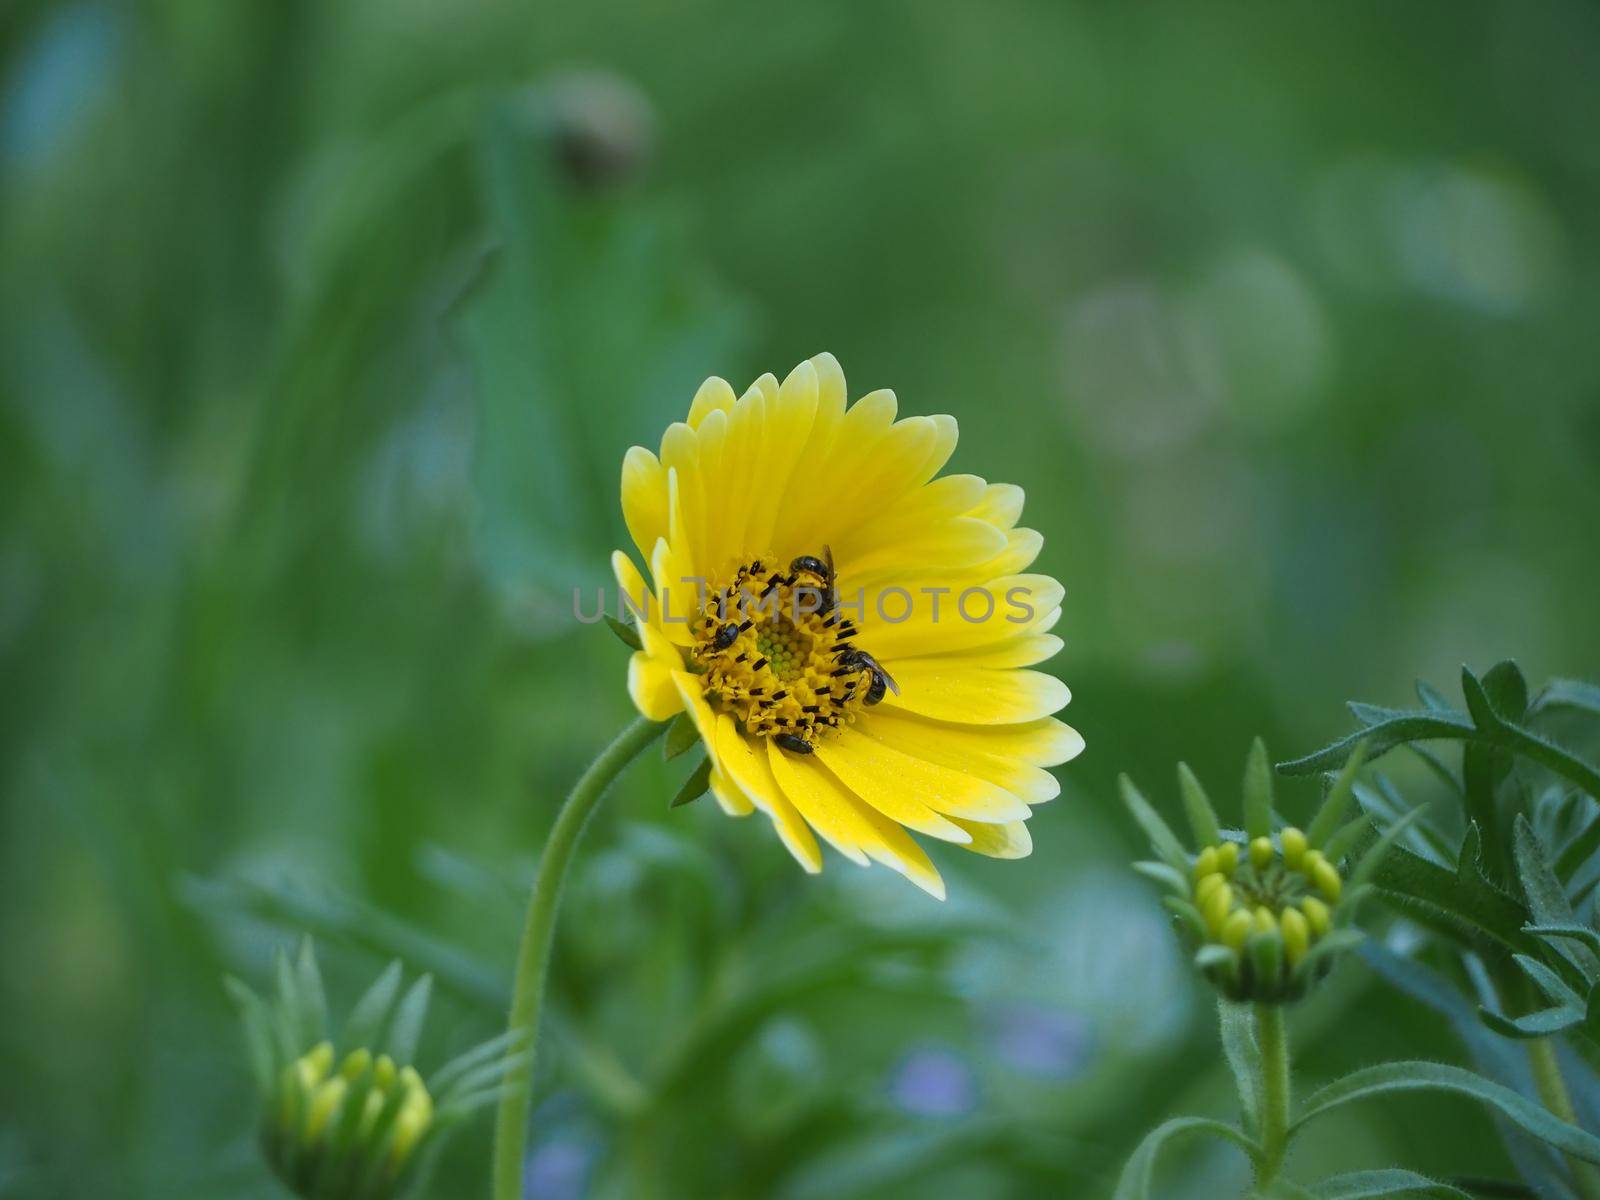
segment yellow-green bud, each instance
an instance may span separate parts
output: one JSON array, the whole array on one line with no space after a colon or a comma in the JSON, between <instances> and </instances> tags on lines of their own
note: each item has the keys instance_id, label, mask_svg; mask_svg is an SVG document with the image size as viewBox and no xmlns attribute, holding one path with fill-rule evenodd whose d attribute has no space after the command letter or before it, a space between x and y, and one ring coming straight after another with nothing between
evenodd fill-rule
<instances>
[{"instance_id":1,"label":"yellow-green bud","mask_svg":"<svg viewBox=\"0 0 1600 1200\"><path fill-rule=\"evenodd\" d=\"M372 1067L373 1058L370 1050L363 1047L350 1052L345 1058L340 1069L341 1075L347 1080L353 1082L368 1071Z\"/></svg>"},{"instance_id":2,"label":"yellow-green bud","mask_svg":"<svg viewBox=\"0 0 1600 1200\"><path fill-rule=\"evenodd\" d=\"M1336 868L1323 857L1313 868L1311 878L1327 901L1334 902L1338 900L1342 890L1342 880Z\"/></svg>"},{"instance_id":3,"label":"yellow-green bud","mask_svg":"<svg viewBox=\"0 0 1600 1200\"><path fill-rule=\"evenodd\" d=\"M1196 881L1200 880L1214 872L1218 869L1218 857L1216 848L1209 846L1200 851L1196 859L1193 870L1193 876Z\"/></svg>"},{"instance_id":4,"label":"yellow-green bud","mask_svg":"<svg viewBox=\"0 0 1600 1200\"><path fill-rule=\"evenodd\" d=\"M1239 856L1239 848L1237 844L1232 842L1227 842L1218 847L1218 868L1224 875L1232 876L1237 868Z\"/></svg>"},{"instance_id":5,"label":"yellow-green bud","mask_svg":"<svg viewBox=\"0 0 1600 1200\"><path fill-rule=\"evenodd\" d=\"M1194 889L1194 897L1198 905L1203 907L1212 892L1224 885L1224 879L1222 875L1213 872L1200 878Z\"/></svg>"},{"instance_id":6,"label":"yellow-green bud","mask_svg":"<svg viewBox=\"0 0 1600 1200\"><path fill-rule=\"evenodd\" d=\"M305 1135L308 1140L314 1140L319 1137L331 1116L343 1099L349 1084L343 1076L336 1076L320 1084L311 1100L306 1122Z\"/></svg>"},{"instance_id":7,"label":"yellow-green bud","mask_svg":"<svg viewBox=\"0 0 1600 1200\"><path fill-rule=\"evenodd\" d=\"M1321 938L1331 929L1331 913L1327 905L1315 897L1302 898L1301 906L1313 936Z\"/></svg>"},{"instance_id":8,"label":"yellow-green bud","mask_svg":"<svg viewBox=\"0 0 1600 1200\"><path fill-rule=\"evenodd\" d=\"M1290 870L1300 870L1308 847L1306 835L1296 827L1285 827L1280 834L1280 841L1283 852L1283 861Z\"/></svg>"},{"instance_id":9,"label":"yellow-green bud","mask_svg":"<svg viewBox=\"0 0 1600 1200\"><path fill-rule=\"evenodd\" d=\"M1271 910L1265 906L1257 906L1254 912L1254 923L1255 931L1259 933L1271 933L1277 928L1277 922Z\"/></svg>"},{"instance_id":10,"label":"yellow-green bud","mask_svg":"<svg viewBox=\"0 0 1600 1200\"><path fill-rule=\"evenodd\" d=\"M1235 950L1241 949L1253 925L1253 917L1242 909L1233 912L1228 916L1223 926L1220 936L1222 943Z\"/></svg>"},{"instance_id":11,"label":"yellow-green bud","mask_svg":"<svg viewBox=\"0 0 1600 1200\"><path fill-rule=\"evenodd\" d=\"M1291 968L1298 964L1309 948L1310 940L1310 929L1306 918L1298 909L1286 908L1279 918L1284 941L1287 961Z\"/></svg>"},{"instance_id":12,"label":"yellow-green bud","mask_svg":"<svg viewBox=\"0 0 1600 1200\"><path fill-rule=\"evenodd\" d=\"M1274 847L1269 837L1261 836L1252 840L1249 849L1250 862L1259 871L1265 869L1274 857Z\"/></svg>"},{"instance_id":13,"label":"yellow-green bud","mask_svg":"<svg viewBox=\"0 0 1600 1200\"><path fill-rule=\"evenodd\" d=\"M1214 934L1219 933L1232 907L1233 897L1233 890L1230 885L1222 884L1211 892L1202 911L1206 917L1208 927Z\"/></svg>"},{"instance_id":14,"label":"yellow-green bud","mask_svg":"<svg viewBox=\"0 0 1600 1200\"><path fill-rule=\"evenodd\" d=\"M373 1067L373 1080L375 1088L386 1091L392 1087L396 1079L396 1065L389 1055L385 1054L378 1057Z\"/></svg>"}]
</instances>

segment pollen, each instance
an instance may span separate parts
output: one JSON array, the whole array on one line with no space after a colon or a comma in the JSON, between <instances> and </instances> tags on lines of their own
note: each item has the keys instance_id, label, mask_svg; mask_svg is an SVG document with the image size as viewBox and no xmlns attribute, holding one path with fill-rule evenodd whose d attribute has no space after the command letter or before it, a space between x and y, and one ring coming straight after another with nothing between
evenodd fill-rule
<instances>
[{"instance_id":1,"label":"pollen","mask_svg":"<svg viewBox=\"0 0 1600 1200\"><path fill-rule=\"evenodd\" d=\"M692 625L695 640L691 655L709 701L736 717L748 733L782 739L793 749L793 739L809 745L848 726L872 699L876 663L853 641L859 630L839 608L831 577L773 555L763 555L741 563L710 584Z\"/></svg>"}]
</instances>

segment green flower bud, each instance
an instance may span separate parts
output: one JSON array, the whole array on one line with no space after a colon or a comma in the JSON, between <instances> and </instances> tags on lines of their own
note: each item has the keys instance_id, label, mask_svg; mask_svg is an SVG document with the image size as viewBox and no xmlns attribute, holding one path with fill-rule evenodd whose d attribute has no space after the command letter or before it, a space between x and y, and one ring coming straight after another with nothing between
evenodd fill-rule
<instances>
[{"instance_id":1,"label":"green flower bud","mask_svg":"<svg viewBox=\"0 0 1600 1200\"><path fill-rule=\"evenodd\" d=\"M436 1074L433 1087L407 1062L426 1014L430 984L426 976L401 995L399 963L384 973L357 1007L343 1035L357 1042L340 1059L333 1040L323 1036L327 1022L321 979L308 943L295 964L280 960L278 996L269 1004L235 980L228 984L241 1008L263 1103L261 1146L270 1167L292 1193L310 1200L392 1200L411 1189L424 1190L417 1177L422 1148L440 1135L442 1111L448 1124L491 1101L506 1072L525 1059L515 1039L499 1039L468 1052Z\"/></svg>"},{"instance_id":2,"label":"green flower bud","mask_svg":"<svg viewBox=\"0 0 1600 1200\"><path fill-rule=\"evenodd\" d=\"M1308 834L1293 826L1270 830L1271 803L1261 804L1258 786L1256 806L1245 822L1253 835L1247 842L1222 840L1197 848L1187 878L1182 872L1184 849L1143 801L1134 813L1144 823L1166 864L1150 872L1176 892L1167 902L1177 916L1179 930L1194 948L1197 969L1225 995L1240 1002L1281 1003L1297 1000L1330 969L1335 956L1315 950L1340 922L1336 915L1345 891L1343 877L1325 849L1313 848ZM1189 805L1190 823L1198 839L1217 838L1219 825L1208 801L1203 806ZM1186 769L1179 774L1189 789L1185 799L1199 793L1199 784ZM1319 817L1318 830L1332 818Z\"/></svg>"}]
</instances>

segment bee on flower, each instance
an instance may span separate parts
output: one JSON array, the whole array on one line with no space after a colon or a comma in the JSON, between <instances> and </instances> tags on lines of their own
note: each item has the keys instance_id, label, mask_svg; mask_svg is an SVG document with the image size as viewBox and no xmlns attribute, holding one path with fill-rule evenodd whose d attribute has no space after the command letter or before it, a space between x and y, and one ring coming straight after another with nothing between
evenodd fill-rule
<instances>
[{"instance_id":1,"label":"bee on flower","mask_svg":"<svg viewBox=\"0 0 1600 1200\"><path fill-rule=\"evenodd\" d=\"M420 1189L430 1153L450 1129L500 1096L505 1075L522 1063L515 1036L503 1035L464 1053L425 1080L412 1063L431 993L430 977L423 976L401 995L401 964L391 964L354 1007L336 1042L331 1035L320 974L308 939L294 960L279 954L276 993L267 1001L236 979L226 981L240 1009L262 1106L260 1145L270 1170L296 1195L309 1200L390 1200Z\"/></svg>"},{"instance_id":2,"label":"bee on flower","mask_svg":"<svg viewBox=\"0 0 1600 1200\"><path fill-rule=\"evenodd\" d=\"M624 552L613 555L614 570L639 639L627 674L630 694L644 718L677 722L684 736L668 733L668 746L703 743L707 757L685 800L708 789L730 816L762 812L805 871L821 870L818 836L857 864L883 863L942 899L944 882L913 832L1002 859L1028 855L1030 808L1060 793L1048 768L1069 761L1084 748L1079 734L1053 716L1070 698L1064 684L1036 667L1057 653L1062 585L1029 569L1043 546L1039 533L1021 527L1022 489L967 474L939 475L957 445L956 421L947 416L897 418L894 393L876 390L848 406L844 374L831 354L801 362L782 383L765 374L741 396L718 377L702 384L684 421L669 426L656 452L636 446L625 455L620 483L624 518L651 582Z\"/></svg>"},{"instance_id":3,"label":"bee on flower","mask_svg":"<svg viewBox=\"0 0 1600 1200\"><path fill-rule=\"evenodd\" d=\"M1382 854L1410 821L1398 823L1376 841L1365 815L1352 815L1354 781L1364 755L1353 753L1307 829L1275 823L1270 769L1264 745L1258 738L1248 756L1244 782L1244 829L1222 829L1207 793L1187 765L1178 766L1179 789L1198 850L1190 853L1127 777L1120 780L1124 802L1149 836L1160 861L1138 863L1138 869L1166 886L1164 901L1193 950L1197 969L1230 1000L1275 1004L1296 1000L1327 973L1338 954L1362 940L1352 924L1358 904L1371 888L1365 881ZM1351 854L1365 843L1369 848L1354 862Z\"/></svg>"}]
</instances>

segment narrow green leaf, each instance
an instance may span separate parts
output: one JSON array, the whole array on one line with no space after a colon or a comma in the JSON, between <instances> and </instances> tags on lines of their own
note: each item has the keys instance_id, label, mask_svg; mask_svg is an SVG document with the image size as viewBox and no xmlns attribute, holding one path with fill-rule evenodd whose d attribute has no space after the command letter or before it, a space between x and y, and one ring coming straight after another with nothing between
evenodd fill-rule
<instances>
[{"instance_id":1,"label":"narrow green leaf","mask_svg":"<svg viewBox=\"0 0 1600 1200\"><path fill-rule=\"evenodd\" d=\"M1518 814L1514 828L1514 855L1523 891L1535 924L1575 926L1579 923L1563 887L1551 866L1542 844L1525 816ZM1559 955L1573 965L1592 986L1600 980L1600 960L1586 945L1556 943L1554 947Z\"/></svg>"},{"instance_id":2,"label":"narrow green leaf","mask_svg":"<svg viewBox=\"0 0 1600 1200\"><path fill-rule=\"evenodd\" d=\"M1533 712L1538 712L1551 708L1573 708L1600 715L1600 686L1578 680L1554 679L1545 685L1531 707Z\"/></svg>"},{"instance_id":3,"label":"narrow green leaf","mask_svg":"<svg viewBox=\"0 0 1600 1200\"><path fill-rule=\"evenodd\" d=\"M1167 1121L1152 1131L1142 1140L1125 1166L1112 1200L1149 1200L1157 1157L1163 1148L1174 1139L1187 1135L1202 1134L1231 1142L1253 1158L1258 1152L1253 1142L1237 1128L1215 1120L1196 1117L1179 1117Z\"/></svg>"},{"instance_id":4,"label":"narrow green leaf","mask_svg":"<svg viewBox=\"0 0 1600 1200\"><path fill-rule=\"evenodd\" d=\"M1143 796L1126 774L1119 776L1119 785L1123 802L1150 840L1153 848L1163 860L1178 871L1187 871L1189 867L1189 856L1168 825Z\"/></svg>"},{"instance_id":5,"label":"narrow green leaf","mask_svg":"<svg viewBox=\"0 0 1600 1200\"><path fill-rule=\"evenodd\" d=\"M1420 819L1428 806L1419 805L1395 820L1360 858L1352 869L1350 875L1352 889L1362 886L1370 882L1378 866L1400 838Z\"/></svg>"},{"instance_id":6,"label":"narrow green leaf","mask_svg":"<svg viewBox=\"0 0 1600 1200\"><path fill-rule=\"evenodd\" d=\"M1518 954L1513 956L1515 961L1532 980L1550 1003L1559 1006L1583 1007L1584 1001L1557 973L1540 961L1528 955Z\"/></svg>"},{"instance_id":7,"label":"narrow green leaf","mask_svg":"<svg viewBox=\"0 0 1600 1200\"><path fill-rule=\"evenodd\" d=\"M417 1046L426 1017L432 989L432 976L425 974L414 983L398 1006L387 1041L388 1051L398 1065L411 1065L415 1060Z\"/></svg>"},{"instance_id":8,"label":"narrow green leaf","mask_svg":"<svg viewBox=\"0 0 1600 1200\"><path fill-rule=\"evenodd\" d=\"M1219 998L1218 1007L1220 1037L1226 1060L1234 1079L1244 1117L1245 1129L1253 1135L1258 1128L1260 1061L1259 1049L1256 1041L1252 1008L1248 1005Z\"/></svg>"},{"instance_id":9,"label":"narrow green leaf","mask_svg":"<svg viewBox=\"0 0 1600 1200\"><path fill-rule=\"evenodd\" d=\"M1271 833L1273 801L1272 770L1263 740L1258 736L1253 742L1247 758L1243 783L1243 801L1245 830L1250 838L1265 836Z\"/></svg>"},{"instance_id":10,"label":"narrow green leaf","mask_svg":"<svg viewBox=\"0 0 1600 1200\"><path fill-rule=\"evenodd\" d=\"M323 982L316 961L311 938L308 936L302 939L295 966L297 986L304 1018L311 1042L319 1042L329 1037L329 1023L326 997Z\"/></svg>"},{"instance_id":11,"label":"narrow green leaf","mask_svg":"<svg viewBox=\"0 0 1600 1200\"><path fill-rule=\"evenodd\" d=\"M1590 1162L1600 1163L1600 1139L1553 1116L1550 1112L1516 1092L1461 1068L1422 1060L1381 1064L1356 1071L1310 1095L1290 1129L1296 1131L1317 1117L1347 1103L1377 1096L1423 1090L1456 1093L1490 1106L1526 1132L1564 1152Z\"/></svg>"},{"instance_id":12,"label":"narrow green leaf","mask_svg":"<svg viewBox=\"0 0 1600 1200\"><path fill-rule=\"evenodd\" d=\"M303 1050L311 1045L310 1033L294 967L288 953L280 948L274 954L278 1014L292 1043Z\"/></svg>"},{"instance_id":13,"label":"narrow green leaf","mask_svg":"<svg viewBox=\"0 0 1600 1200\"><path fill-rule=\"evenodd\" d=\"M1586 1018L1585 1009L1567 1006L1558 1006L1513 1018L1484 1007L1479 1008L1479 1015L1484 1024L1502 1036L1522 1040L1532 1040L1552 1036L1583 1023Z\"/></svg>"},{"instance_id":14,"label":"narrow green leaf","mask_svg":"<svg viewBox=\"0 0 1600 1200\"><path fill-rule=\"evenodd\" d=\"M1306 832L1308 841L1313 847L1322 847L1347 818L1352 802L1355 779L1366 758L1367 748L1365 742L1358 742L1347 758L1340 773L1329 790Z\"/></svg>"},{"instance_id":15,"label":"narrow green leaf","mask_svg":"<svg viewBox=\"0 0 1600 1200\"><path fill-rule=\"evenodd\" d=\"M1366 838L1372 833L1372 823L1364 813L1351 819L1338 829L1322 846L1323 851L1330 862L1337 864L1341 862Z\"/></svg>"},{"instance_id":16,"label":"narrow green leaf","mask_svg":"<svg viewBox=\"0 0 1600 1200\"><path fill-rule=\"evenodd\" d=\"M1525 931L1546 940L1555 938L1579 941L1586 945L1593 951L1600 952L1600 933L1593 929L1579 924L1536 924L1524 925Z\"/></svg>"},{"instance_id":17,"label":"narrow green leaf","mask_svg":"<svg viewBox=\"0 0 1600 1200\"><path fill-rule=\"evenodd\" d=\"M1423 680L1416 680L1415 689L1419 700L1426 709L1436 712L1453 712L1453 706L1441 692Z\"/></svg>"},{"instance_id":18,"label":"narrow green leaf","mask_svg":"<svg viewBox=\"0 0 1600 1200\"><path fill-rule=\"evenodd\" d=\"M238 1009L246 1040L253 1075L260 1093L264 1096L270 1094L280 1065L275 1050L270 1020L260 997L239 980L230 976L224 980L225 987Z\"/></svg>"},{"instance_id":19,"label":"narrow green leaf","mask_svg":"<svg viewBox=\"0 0 1600 1200\"><path fill-rule=\"evenodd\" d=\"M677 714L668 728L663 745L663 753L666 760L671 761L697 744L699 740L698 728L687 712Z\"/></svg>"},{"instance_id":20,"label":"narrow green leaf","mask_svg":"<svg viewBox=\"0 0 1600 1200\"><path fill-rule=\"evenodd\" d=\"M609 614L605 614L605 623L614 635L626 646L635 651L642 650L642 644L640 636L635 628Z\"/></svg>"},{"instance_id":21,"label":"narrow green leaf","mask_svg":"<svg viewBox=\"0 0 1600 1200\"><path fill-rule=\"evenodd\" d=\"M1219 822L1212 804L1199 781L1187 764L1179 762L1177 772L1180 792L1196 846L1201 848L1218 844L1221 839Z\"/></svg>"},{"instance_id":22,"label":"narrow green leaf","mask_svg":"<svg viewBox=\"0 0 1600 1200\"><path fill-rule=\"evenodd\" d=\"M1381 723L1355 732L1310 755L1278 764L1276 770L1285 775L1315 774L1340 768L1359 743L1367 742L1366 762L1373 762L1396 746L1414 741L1436 739L1460 739L1476 736L1476 730L1469 720L1458 714L1437 713L1430 711L1400 713Z\"/></svg>"},{"instance_id":23,"label":"narrow green leaf","mask_svg":"<svg viewBox=\"0 0 1600 1200\"><path fill-rule=\"evenodd\" d=\"M382 1030L399 989L402 978L402 967L397 959L385 969L358 1002L344 1025L344 1039L347 1049L376 1048Z\"/></svg>"},{"instance_id":24,"label":"narrow green leaf","mask_svg":"<svg viewBox=\"0 0 1600 1200\"><path fill-rule=\"evenodd\" d=\"M1511 660L1504 660L1494 665L1483 677L1482 684L1484 692L1501 718L1517 724L1524 720L1529 703L1529 694L1526 680L1517 664Z\"/></svg>"},{"instance_id":25,"label":"narrow green leaf","mask_svg":"<svg viewBox=\"0 0 1600 1200\"><path fill-rule=\"evenodd\" d=\"M1477 728L1486 732L1497 731L1505 726L1505 721L1495 710L1481 682L1467 667L1463 666L1461 670L1461 685L1468 712Z\"/></svg>"},{"instance_id":26,"label":"narrow green leaf","mask_svg":"<svg viewBox=\"0 0 1600 1200\"><path fill-rule=\"evenodd\" d=\"M1177 897L1189 897L1190 889L1187 875L1164 862L1141 861L1133 864L1134 870L1167 888Z\"/></svg>"},{"instance_id":27,"label":"narrow green leaf","mask_svg":"<svg viewBox=\"0 0 1600 1200\"><path fill-rule=\"evenodd\" d=\"M1309 1191L1318 1200L1374 1200L1381 1197L1422 1197L1434 1200L1473 1200L1469 1194L1455 1187L1403 1169L1385 1169L1358 1171L1327 1178L1312 1186Z\"/></svg>"},{"instance_id":28,"label":"narrow green leaf","mask_svg":"<svg viewBox=\"0 0 1600 1200\"><path fill-rule=\"evenodd\" d=\"M467 1050L452 1059L438 1070L427 1082L430 1093L439 1098L460 1079L479 1066L492 1060L507 1061L516 1055L528 1036L525 1030L511 1030Z\"/></svg>"},{"instance_id":29,"label":"narrow green leaf","mask_svg":"<svg viewBox=\"0 0 1600 1200\"><path fill-rule=\"evenodd\" d=\"M1383 856L1370 871L1370 880L1382 892L1402 904L1410 914L1458 940L1471 943L1480 936L1504 949L1524 952L1535 944L1521 929L1527 918L1522 905L1492 888L1469 886L1456 874L1398 846Z\"/></svg>"},{"instance_id":30,"label":"narrow green leaf","mask_svg":"<svg viewBox=\"0 0 1600 1200\"><path fill-rule=\"evenodd\" d=\"M709 789L709 780L711 769L711 759L707 757L701 761L669 804L669 808L676 808L687 804L697 799Z\"/></svg>"}]
</instances>

